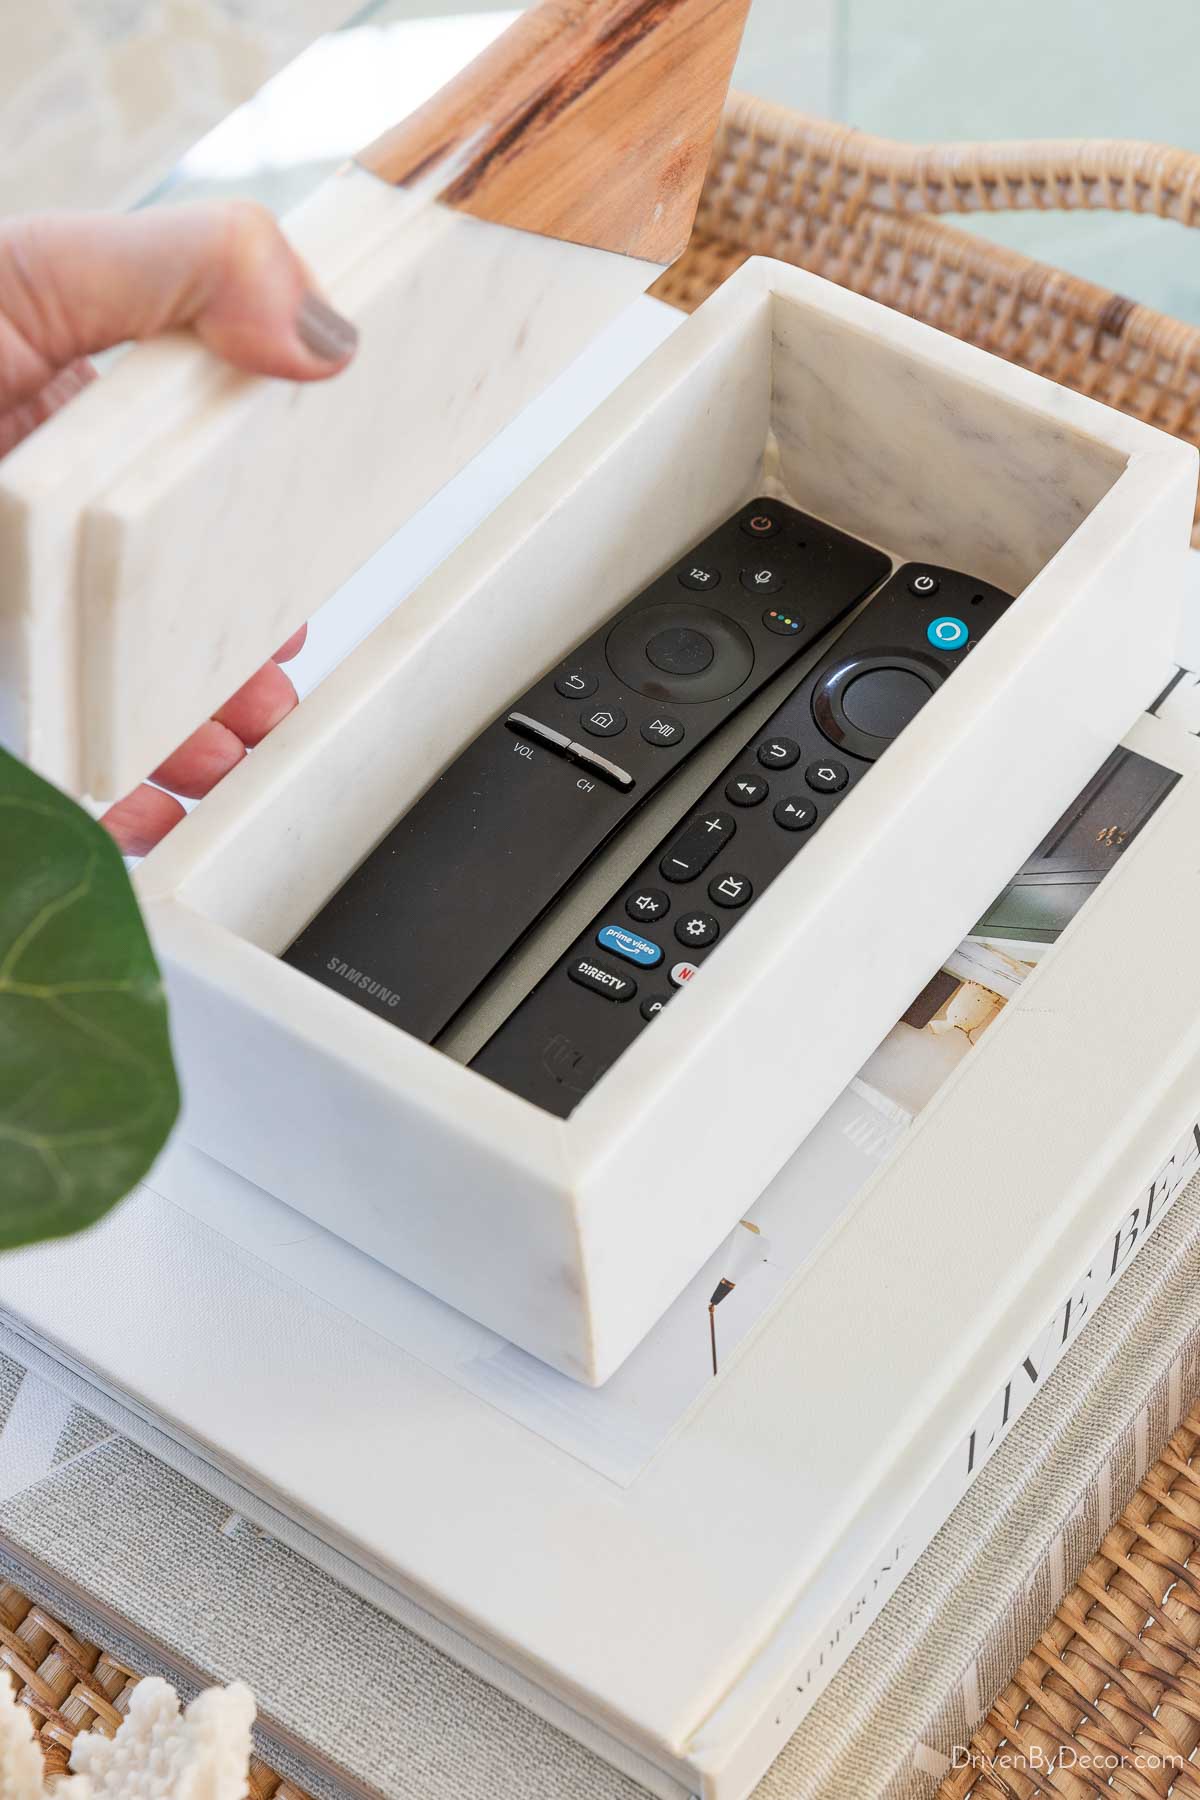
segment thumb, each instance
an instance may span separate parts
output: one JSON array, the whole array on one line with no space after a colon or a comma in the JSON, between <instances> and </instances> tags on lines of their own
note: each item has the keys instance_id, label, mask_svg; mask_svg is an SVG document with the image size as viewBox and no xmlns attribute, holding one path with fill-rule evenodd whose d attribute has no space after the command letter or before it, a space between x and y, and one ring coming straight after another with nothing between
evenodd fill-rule
<instances>
[{"instance_id":1,"label":"thumb","mask_svg":"<svg viewBox=\"0 0 1200 1800\"><path fill-rule=\"evenodd\" d=\"M355 351L357 331L316 293L309 273L267 210L248 202L189 205L128 215L56 214L0 222L0 411L32 398L60 370L81 357L130 339L146 339L169 329L190 326L213 351L240 369L302 381L320 379L338 371Z\"/></svg>"}]
</instances>

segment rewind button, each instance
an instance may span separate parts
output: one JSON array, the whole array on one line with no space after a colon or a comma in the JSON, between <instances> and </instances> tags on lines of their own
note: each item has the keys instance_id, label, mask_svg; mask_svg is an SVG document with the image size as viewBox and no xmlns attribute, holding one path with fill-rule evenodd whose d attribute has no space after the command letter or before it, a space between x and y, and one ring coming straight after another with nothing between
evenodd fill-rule
<instances>
[{"instance_id":1,"label":"rewind button","mask_svg":"<svg viewBox=\"0 0 1200 1800\"><path fill-rule=\"evenodd\" d=\"M725 796L732 804L745 807L757 805L765 799L769 790L767 781L756 773L744 772L735 775L726 783Z\"/></svg>"}]
</instances>

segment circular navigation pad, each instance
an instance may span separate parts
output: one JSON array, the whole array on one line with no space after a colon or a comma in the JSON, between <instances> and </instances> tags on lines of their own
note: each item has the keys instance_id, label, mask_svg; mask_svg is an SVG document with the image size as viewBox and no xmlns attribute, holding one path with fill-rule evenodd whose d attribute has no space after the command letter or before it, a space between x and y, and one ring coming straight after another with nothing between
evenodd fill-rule
<instances>
[{"instance_id":1,"label":"circular navigation pad","mask_svg":"<svg viewBox=\"0 0 1200 1800\"><path fill-rule=\"evenodd\" d=\"M625 686L652 699L677 702L703 702L725 697L744 683L754 666L753 644L741 626L723 614L694 602L648 606L620 620L609 634L605 652L611 668Z\"/></svg>"},{"instance_id":2,"label":"circular navigation pad","mask_svg":"<svg viewBox=\"0 0 1200 1800\"><path fill-rule=\"evenodd\" d=\"M686 628L675 627L658 632L645 646L645 654L658 670L670 674L696 674L707 668L714 661L715 651L711 640L702 633Z\"/></svg>"},{"instance_id":3,"label":"circular navigation pad","mask_svg":"<svg viewBox=\"0 0 1200 1800\"><path fill-rule=\"evenodd\" d=\"M925 704L945 677L946 670L933 658L918 653L886 650L851 655L832 665L814 689L812 705L814 720L822 733L831 743L873 762Z\"/></svg>"}]
</instances>

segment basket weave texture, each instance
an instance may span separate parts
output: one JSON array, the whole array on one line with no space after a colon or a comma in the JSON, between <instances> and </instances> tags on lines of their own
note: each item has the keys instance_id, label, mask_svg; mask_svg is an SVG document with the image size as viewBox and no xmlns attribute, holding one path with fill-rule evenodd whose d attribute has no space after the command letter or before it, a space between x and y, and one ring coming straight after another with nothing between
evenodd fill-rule
<instances>
[{"instance_id":1,"label":"basket weave texture","mask_svg":"<svg viewBox=\"0 0 1200 1800\"><path fill-rule=\"evenodd\" d=\"M971 1741L969 1762L945 1778L936 1800L1028 1800L1049 1795L1085 1800L1100 1793L1116 1800L1194 1800L1200 1795L1200 1518L1200 1411L1198 1406L1171 1440L1046 1630L999 1697Z\"/></svg>"},{"instance_id":2,"label":"basket weave texture","mask_svg":"<svg viewBox=\"0 0 1200 1800\"><path fill-rule=\"evenodd\" d=\"M29 1709L50 1776L66 1774L75 1735L94 1730L112 1737L121 1723L139 1677L95 1644L84 1642L12 1584L0 1583L0 1662L6 1668L20 1704ZM252 1757L245 1800L309 1800L304 1792Z\"/></svg>"},{"instance_id":3,"label":"basket weave texture","mask_svg":"<svg viewBox=\"0 0 1200 1800\"><path fill-rule=\"evenodd\" d=\"M752 254L786 260L1102 401L1194 444L1200 442L1200 329L942 222L932 214L1041 210L1120 210L1200 225L1200 156L1148 143L1085 140L921 146L887 140L734 93L725 110L688 249L650 291L689 312Z\"/></svg>"}]
</instances>

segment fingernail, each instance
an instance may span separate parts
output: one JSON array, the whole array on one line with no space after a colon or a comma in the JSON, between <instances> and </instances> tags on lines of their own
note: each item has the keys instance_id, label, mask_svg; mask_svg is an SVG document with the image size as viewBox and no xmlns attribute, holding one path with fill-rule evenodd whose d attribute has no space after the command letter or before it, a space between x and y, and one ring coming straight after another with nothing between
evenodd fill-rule
<instances>
[{"instance_id":1,"label":"fingernail","mask_svg":"<svg viewBox=\"0 0 1200 1800\"><path fill-rule=\"evenodd\" d=\"M310 352L321 360L333 363L345 360L357 347L359 334L355 326L312 291L305 294L296 317L296 331L301 341Z\"/></svg>"}]
</instances>

